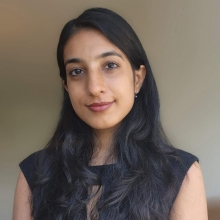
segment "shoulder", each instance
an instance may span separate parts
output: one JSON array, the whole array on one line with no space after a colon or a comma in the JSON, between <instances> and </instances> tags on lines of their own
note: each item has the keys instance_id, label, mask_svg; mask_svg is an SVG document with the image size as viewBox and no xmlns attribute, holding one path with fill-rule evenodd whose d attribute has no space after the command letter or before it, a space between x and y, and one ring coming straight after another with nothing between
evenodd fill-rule
<instances>
[{"instance_id":1,"label":"shoulder","mask_svg":"<svg viewBox=\"0 0 220 220\"><path fill-rule=\"evenodd\" d=\"M195 161L199 162L199 159L194 155L188 152L184 151L180 149L175 149L175 151L176 155L170 157L170 161L171 165L176 166L181 166L183 168L188 169L186 168L192 167L191 166Z\"/></svg>"},{"instance_id":2,"label":"shoulder","mask_svg":"<svg viewBox=\"0 0 220 220\"><path fill-rule=\"evenodd\" d=\"M26 180L22 171L21 171L18 178L15 194L14 199L13 216L13 220L21 220L19 219L26 220L32 220L31 213L31 207L30 203L31 193L29 186Z\"/></svg>"},{"instance_id":3,"label":"shoulder","mask_svg":"<svg viewBox=\"0 0 220 220\"><path fill-rule=\"evenodd\" d=\"M194 155L190 153L179 149L175 149L175 155L169 156L168 157L169 162L172 168L174 176L175 176L177 183L176 182L177 191L179 191L181 185L187 173L190 168L195 162L199 162L199 159Z\"/></svg>"},{"instance_id":4,"label":"shoulder","mask_svg":"<svg viewBox=\"0 0 220 220\"><path fill-rule=\"evenodd\" d=\"M190 166L190 167L185 176L180 189L173 205L172 210L171 208L170 220L179 219L179 220L192 219L197 219L206 220L208 219L207 214L207 208L205 190L202 173L199 165L197 161Z\"/></svg>"},{"instance_id":5,"label":"shoulder","mask_svg":"<svg viewBox=\"0 0 220 220\"><path fill-rule=\"evenodd\" d=\"M37 169L38 159L39 156L42 151L38 151L34 153L33 153L24 159L19 165L22 172L22 174L26 180L31 190L33 189L33 183L36 176Z\"/></svg>"}]
</instances>

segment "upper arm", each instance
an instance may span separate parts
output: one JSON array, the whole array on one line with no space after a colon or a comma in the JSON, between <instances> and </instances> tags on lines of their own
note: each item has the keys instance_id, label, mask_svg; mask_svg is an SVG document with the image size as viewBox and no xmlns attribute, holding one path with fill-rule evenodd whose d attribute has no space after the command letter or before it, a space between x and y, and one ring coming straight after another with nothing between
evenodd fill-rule
<instances>
[{"instance_id":1,"label":"upper arm","mask_svg":"<svg viewBox=\"0 0 220 220\"><path fill-rule=\"evenodd\" d=\"M17 184L15 192L14 200L13 215L13 220L33 220L33 218L31 216L31 207L30 202L31 192L27 182L24 176L22 170L19 175Z\"/></svg>"},{"instance_id":2,"label":"upper arm","mask_svg":"<svg viewBox=\"0 0 220 220\"><path fill-rule=\"evenodd\" d=\"M185 177L179 192L171 210L170 216L170 220L177 220L175 219L182 220L193 220L197 219L202 220L208 220L207 207L205 191L203 179L201 170L199 165L196 161L190 168L187 173Z\"/></svg>"}]
</instances>

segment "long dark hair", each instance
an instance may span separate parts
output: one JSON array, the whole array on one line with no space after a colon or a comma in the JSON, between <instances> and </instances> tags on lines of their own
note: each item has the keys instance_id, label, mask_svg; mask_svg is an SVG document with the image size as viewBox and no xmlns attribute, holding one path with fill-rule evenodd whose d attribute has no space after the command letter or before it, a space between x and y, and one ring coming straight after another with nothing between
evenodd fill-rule
<instances>
[{"instance_id":1,"label":"long dark hair","mask_svg":"<svg viewBox=\"0 0 220 220\"><path fill-rule=\"evenodd\" d=\"M52 138L45 148L39 153L37 175L32 195L32 214L35 220L49 219L54 220L61 220L68 219L81 220L86 219L86 206L95 195L100 194L97 202L89 214L91 219L109 220L124 219L132 220L136 219L141 220L168 219L170 210L176 195L175 177L167 157L175 155L175 149L169 144L161 126L159 114L160 107L157 87L145 52L137 36L129 24L119 15L107 9L99 8L93 8L85 11L77 18L70 21L64 26L60 36L57 52L57 59L62 80L66 81L66 74L63 57L64 47L70 37L82 28L92 28L101 32L108 40L119 48L127 57L133 69L138 70L142 64L146 67L147 74L132 108L115 133L112 142L114 155L117 162L105 178L94 172L89 165L94 149L94 137L93 130L79 118L72 107L68 93L63 88L63 104L57 128ZM98 185L97 192L89 193L92 185Z\"/></svg>"}]
</instances>

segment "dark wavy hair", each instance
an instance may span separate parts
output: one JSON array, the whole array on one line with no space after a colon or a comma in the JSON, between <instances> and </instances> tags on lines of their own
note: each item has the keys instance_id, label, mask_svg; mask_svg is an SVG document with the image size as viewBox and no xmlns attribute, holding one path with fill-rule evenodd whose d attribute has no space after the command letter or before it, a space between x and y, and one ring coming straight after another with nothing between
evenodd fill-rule
<instances>
[{"instance_id":1,"label":"dark wavy hair","mask_svg":"<svg viewBox=\"0 0 220 220\"><path fill-rule=\"evenodd\" d=\"M157 87L145 52L137 36L131 27L121 16L110 10L102 8L92 8L85 11L77 18L70 21L64 26L60 36L57 52L57 59L62 80L66 83L66 74L63 57L64 47L69 39L78 31L85 28L91 28L99 31L125 54L134 70L140 69L140 65L145 65L147 74L131 110L121 123L114 135L112 143L113 147L112 153L116 159L115 167L104 177L94 172L89 165L94 151L94 136L92 128L79 118L72 107L68 93L63 88L63 104L58 124L53 136L45 148L39 152L37 174L31 200L32 208L32 215L35 220L71 220L82 220L87 218L86 206L92 198L99 194L96 204L88 214L92 220L98 219L103 220L135 220L164 220L169 218L169 213L176 195L175 174L169 162L169 158L176 155L175 149L169 144L161 126L159 114L160 107ZM96 191L92 193L90 189L94 184L98 186Z\"/></svg>"}]
</instances>

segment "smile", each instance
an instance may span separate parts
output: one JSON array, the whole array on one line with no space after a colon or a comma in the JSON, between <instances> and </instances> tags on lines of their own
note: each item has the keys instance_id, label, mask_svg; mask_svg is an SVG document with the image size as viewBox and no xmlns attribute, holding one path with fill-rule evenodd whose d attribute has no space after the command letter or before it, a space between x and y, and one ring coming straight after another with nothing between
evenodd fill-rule
<instances>
[{"instance_id":1,"label":"smile","mask_svg":"<svg viewBox=\"0 0 220 220\"><path fill-rule=\"evenodd\" d=\"M114 101L112 102L107 102L93 103L89 105L86 106L92 111L96 112L100 112L105 110L109 108L114 102Z\"/></svg>"}]
</instances>

